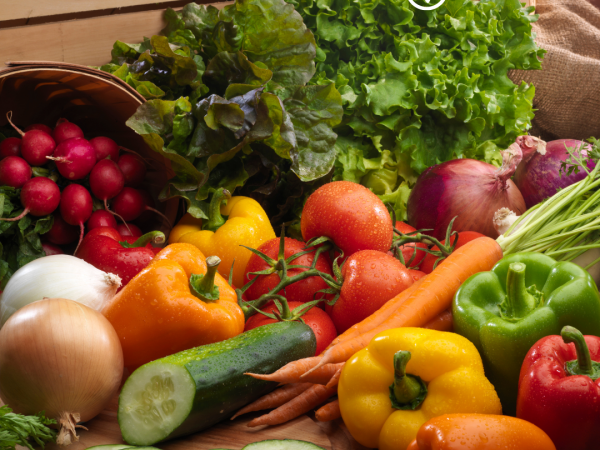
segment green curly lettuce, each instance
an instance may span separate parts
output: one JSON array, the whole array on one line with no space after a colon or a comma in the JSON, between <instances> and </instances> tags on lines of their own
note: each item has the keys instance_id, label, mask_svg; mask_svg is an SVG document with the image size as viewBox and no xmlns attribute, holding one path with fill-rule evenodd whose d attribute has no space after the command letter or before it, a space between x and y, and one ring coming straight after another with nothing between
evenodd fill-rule
<instances>
[{"instance_id":1,"label":"green curly lettuce","mask_svg":"<svg viewBox=\"0 0 600 450\"><path fill-rule=\"evenodd\" d=\"M540 69L544 51L536 45L530 24L537 20L532 7L525 8L516 0L488 0L478 1L448 0L438 9L426 11L417 9L406 0L290 0L303 17L306 24L314 33L317 45L317 72L311 84L325 84L334 82L343 99L344 119L334 130L338 135L336 168L334 178L359 181L389 199L393 195L397 217L405 218L406 196L415 178L429 166L460 157L479 159L497 165L502 162L499 152L530 128L533 115L532 102L535 87L523 83L517 87L506 75L510 69Z\"/></svg>"}]
</instances>

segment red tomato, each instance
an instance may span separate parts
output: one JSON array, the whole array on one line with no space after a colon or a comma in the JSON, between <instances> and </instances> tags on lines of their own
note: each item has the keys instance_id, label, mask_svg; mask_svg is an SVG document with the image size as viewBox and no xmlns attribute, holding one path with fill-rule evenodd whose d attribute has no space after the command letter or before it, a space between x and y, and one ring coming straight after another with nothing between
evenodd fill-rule
<instances>
[{"instance_id":1,"label":"red tomato","mask_svg":"<svg viewBox=\"0 0 600 450\"><path fill-rule=\"evenodd\" d=\"M407 267L414 267L418 266L427 254L425 251L418 249L423 248L427 248L427 245L423 243L409 243L400 247L402 252L403 257ZM415 228L401 221L397 221L394 227L401 232L407 234L416 231ZM413 261L409 263L415 251L416 247L416 255Z\"/></svg>"},{"instance_id":2,"label":"red tomato","mask_svg":"<svg viewBox=\"0 0 600 450\"><path fill-rule=\"evenodd\" d=\"M419 270L409 269L408 270L414 282L418 281L421 278L427 275L427 274Z\"/></svg>"},{"instance_id":3,"label":"red tomato","mask_svg":"<svg viewBox=\"0 0 600 450\"><path fill-rule=\"evenodd\" d=\"M469 242L484 235L480 233L472 231L464 231L458 233L458 240L456 243L455 249L457 249ZM427 254L424 260L419 269L427 275L433 271L433 267L436 261L439 257L431 254ZM439 247L433 246L430 250L439 250ZM456 236L450 238L454 241L456 240ZM440 243L445 244L445 239ZM438 265L442 263L440 262Z\"/></svg>"},{"instance_id":4,"label":"red tomato","mask_svg":"<svg viewBox=\"0 0 600 450\"><path fill-rule=\"evenodd\" d=\"M315 298L314 294L320 290L329 288L320 276L312 276L296 282L286 287L284 292L280 290L279 295L283 295L290 301L305 303L323 297L323 294L318 294ZM253 301L276 287L280 280L278 273L267 275L260 275L258 280L245 291L246 298ZM265 261L256 254L252 254L246 266L245 273L245 280L252 280L255 276L248 273L265 270L270 267ZM305 243L291 238L285 238L284 245L284 255L286 259L305 250ZM277 261L278 256L280 239L276 238L262 244L258 250ZM332 275L330 259L326 254L321 254L315 267L321 272ZM290 265L299 265L310 266L314 259L314 252L300 256L291 261ZM288 276L294 276L308 269L296 268L288 270Z\"/></svg>"},{"instance_id":5,"label":"red tomato","mask_svg":"<svg viewBox=\"0 0 600 450\"><path fill-rule=\"evenodd\" d=\"M319 308L313 307L301 317L304 321L313 331L316 337L317 345L315 355L320 354L333 340L337 336L336 329L330 317L326 312ZM244 332L260 326L275 322L277 321L258 313L249 318L246 323ZM278 310L272 301L267 306L261 309L264 312L271 313ZM289 309L292 310L304 303L299 302L288 302Z\"/></svg>"},{"instance_id":6,"label":"red tomato","mask_svg":"<svg viewBox=\"0 0 600 450\"><path fill-rule=\"evenodd\" d=\"M388 301L414 283L413 278L406 267L395 258L387 253L371 250L364 250L356 253L348 258L342 267L343 282L340 295L333 307L327 306L325 310L329 312L339 334L343 332L353 325L361 321L376 311Z\"/></svg>"},{"instance_id":7,"label":"red tomato","mask_svg":"<svg viewBox=\"0 0 600 450\"><path fill-rule=\"evenodd\" d=\"M382 201L366 187L356 183L345 181L338 181L324 184L309 196L303 208L301 219L301 232L305 242L314 237L327 236L344 252L346 258L359 250L377 250L386 253L390 248L392 243L393 229L390 215Z\"/></svg>"}]
</instances>

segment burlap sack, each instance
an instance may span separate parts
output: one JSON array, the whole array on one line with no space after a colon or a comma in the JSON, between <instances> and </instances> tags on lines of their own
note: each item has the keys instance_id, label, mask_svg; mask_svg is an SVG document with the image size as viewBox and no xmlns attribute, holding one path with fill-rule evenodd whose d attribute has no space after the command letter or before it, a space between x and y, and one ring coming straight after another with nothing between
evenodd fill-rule
<instances>
[{"instance_id":1,"label":"burlap sack","mask_svg":"<svg viewBox=\"0 0 600 450\"><path fill-rule=\"evenodd\" d=\"M542 70L512 71L509 75L514 82L518 83L522 80L535 85L535 96L533 104L536 111L531 134L550 140L561 138L583 139L593 136L600 138L600 0L536 0L534 4L540 19L533 25L538 45L547 50L542 65Z\"/></svg>"}]
</instances>

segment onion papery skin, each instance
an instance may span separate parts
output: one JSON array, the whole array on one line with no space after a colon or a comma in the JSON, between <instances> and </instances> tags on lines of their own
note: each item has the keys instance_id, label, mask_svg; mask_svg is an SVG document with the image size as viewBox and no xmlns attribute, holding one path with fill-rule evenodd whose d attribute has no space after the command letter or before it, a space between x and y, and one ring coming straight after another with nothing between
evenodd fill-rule
<instances>
[{"instance_id":1,"label":"onion papery skin","mask_svg":"<svg viewBox=\"0 0 600 450\"><path fill-rule=\"evenodd\" d=\"M523 196L527 209L554 195L557 191L583 179L588 174L580 168L579 173L568 175L559 173L561 165L569 156L565 146L578 149L582 144L589 149L589 144L574 139L561 139L546 143L546 154L535 153L528 162L523 159L514 175L514 181ZM587 165L588 170L592 170L595 166L594 161L588 160ZM587 159L587 153L584 149L581 156Z\"/></svg>"},{"instance_id":2,"label":"onion papery skin","mask_svg":"<svg viewBox=\"0 0 600 450\"><path fill-rule=\"evenodd\" d=\"M79 420L84 423L96 416L116 394L122 380L123 368L123 355L118 336L110 323L101 313L72 300L55 298L39 300L20 309L12 315L0 331L0 398L16 412L29 415L44 411L46 416L58 420L63 413L79 414Z\"/></svg>"},{"instance_id":3,"label":"onion papery skin","mask_svg":"<svg viewBox=\"0 0 600 450\"><path fill-rule=\"evenodd\" d=\"M452 231L475 231L496 239L498 235L493 225L493 215L499 208L506 207L520 215L526 210L524 199L516 186L510 179L503 180L496 176L499 169L488 163L471 159L458 159L430 167L420 175L408 199L407 210L409 224L418 229L433 229L427 233L438 239L444 239L450 221L457 215Z\"/></svg>"}]
</instances>

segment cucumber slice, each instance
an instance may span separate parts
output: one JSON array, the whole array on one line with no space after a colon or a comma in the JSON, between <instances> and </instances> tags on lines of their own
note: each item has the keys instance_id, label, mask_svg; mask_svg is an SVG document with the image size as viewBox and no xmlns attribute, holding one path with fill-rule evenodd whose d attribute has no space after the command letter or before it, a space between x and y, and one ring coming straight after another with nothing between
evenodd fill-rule
<instances>
[{"instance_id":1,"label":"cucumber slice","mask_svg":"<svg viewBox=\"0 0 600 450\"><path fill-rule=\"evenodd\" d=\"M133 446L126 444L107 444L105 445L100 445L89 447L85 450L121 450L129 448L134 448Z\"/></svg>"},{"instance_id":2,"label":"cucumber slice","mask_svg":"<svg viewBox=\"0 0 600 450\"><path fill-rule=\"evenodd\" d=\"M124 384L119 398L118 421L124 441L132 445L153 445L159 442L203 430L228 417L243 406L277 387L278 383L259 380L243 374L247 372L258 373L272 373L289 362L315 354L316 342L314 334L308 326L300 322L278 322L253 329L228 340L191 349L150 362L134 371Z\"/></svg>"},{"instance_id":3,"label":"cucumber slice","mask_svg":"<svg viewBox=\"0 0 600 450\"><path fill-rule=\"evenodd\" d=\"M120 396L118 417L121 430L129 430L126 437L127 442L138 444L154 443L161 440L186 419L192 409L196 388L194 380L188 371L184 366L162 362L158 360L155 364L142 366L134 372L136 376L128 379Z\"/></svg>"},{"instance_id":4,"label":"cucumber slice","mask_svg":"<svg viewBox=\"0 0 600 450\"><path fill-rule=\"evenodd\" d=\"M307 441L284 439L286 440L268 440L252 443L245 446L242 450L324 450L323 448Z\"/></svg>"}]
</instances>

